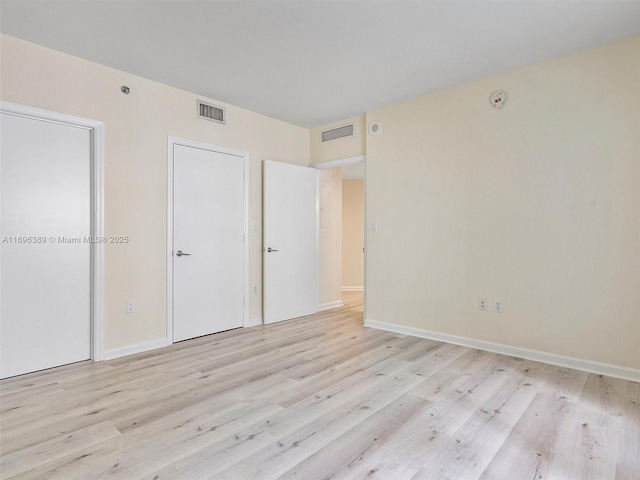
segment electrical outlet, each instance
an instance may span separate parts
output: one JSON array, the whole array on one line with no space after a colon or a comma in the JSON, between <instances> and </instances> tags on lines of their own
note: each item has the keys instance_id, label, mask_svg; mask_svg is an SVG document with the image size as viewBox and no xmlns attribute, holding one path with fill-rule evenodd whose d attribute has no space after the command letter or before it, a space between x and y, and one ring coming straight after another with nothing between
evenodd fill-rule
<instances>
[{"instance_id":1,"label":"electrical outlet","mask_svg":"<svg viewBox=\"0 0 640 480\"><path fill-rule=\"evenodd\" d=\"M494 306L494 311L498 313L502 313L503 311L503 304L501 300L496 300Z\"/></svg>"},{"instance_id":2,"label":"electrical outlet","mask_svg":"<svg viewBox=\"0 0 640 480\"><path fill-rule=\"evenodd\" d=\"M126 313L128 314L137 312L136 311L136 305L134 301L127 301L126 304Z\"/></svg>"},{"instance_id":3,"label":"electrical outlet","mask_svg":"<svg viewBox=\"0 0 640 480\"><path fill-rule=\"evenodd\" d=\"M253 295L257 295L258 293L258 289L257 285L254 285L252 290L253 294Z\"/></svg>"},{"instance_id":4,"label":"electrical outlet","mask_svg":"<svg viewBox=\"0 0 640 480\"><path fill-rule=\"evenodd\" d=\"M488 300L486 298L482 298L480 299L479 300L479 310L483 311L487 311Z\"/></svg>"}]
</instances>

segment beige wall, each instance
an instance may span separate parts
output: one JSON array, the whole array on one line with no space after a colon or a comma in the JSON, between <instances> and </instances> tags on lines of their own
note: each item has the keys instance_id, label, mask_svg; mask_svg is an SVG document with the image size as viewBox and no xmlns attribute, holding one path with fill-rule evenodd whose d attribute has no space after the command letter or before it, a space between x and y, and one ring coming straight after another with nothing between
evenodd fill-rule
<instances>
[{"instance_id":1,"label":"beige wall","mask_svg":"<svg viewBox=\"0 0 640 480\"><path fill-rule=\"evenodd\" d=\"M105 264L105 349L112 349L164 337L165 317L166 135L173 135L250 152L250 222L261 223L261 161L265 158L301 164L368 154L368 219L379 223L379 232L368 234L368 319L377 320L639 369L640 313L640 138L640 36L631 39L381 108L357 118L357 137L320 145L320 131L347 121L308 130L227 105L228 123L222 126L194 118L196 95L2 35L1 42L1 95L4 100L105 121L105 185L106 233L130 235L130 245L107 245ZM261 286L261 233L250 235L250 284ZM489 107L487 94L498 88L507 90L508 100L502 111ZM504 313L480 312L476 304L480 297L504 301ZM365 139L365 124L373 118L382 122L383 134ZM261 297L251 296L251 318L261 317ZM125 301L137 300L137 314L125 315ZM132 87L129 97L119 93L122 84Z\"/></svg>"},{"instance_id":2,"label":"beige wall","mask_svg":"<svg viewBox=\"0 0 640 480\"><path fill-rule=\"evenodd\" d=\"M130 235L129 245L107 245L105 255L105 346L107 350L165 337L166 226L167 134L250 152L250 221L261 225L261 162L264 158L305 165L309 164L309 130L218 102L213 102L227 107L227 124L223 126L196 117L196 95L3 35L1 40L1 95L4 100L103 121L105 126L105 230L107 234ZM250 282L261 290L261 233L250 234ZM261 297L252 295L250 301L250 318L261 318ZM137 313L125 315L125 304L128 299L136 300ZM124 83L132 89L127 97L119 91Z\"/></svg>"},{"instance_id":3,"label":"beige wall","mask_svg":"<svg viewBox=\"0 0 640 480\"><path fill-rule=\"evenodd\" d=\"M311 163L317 163L358 156L366 154L366 138L365 115L346 119L311 129L310 134L310 157ZM321 132L330 129L350 124L354 122L354 136L321 143Z\"/></svg>"},{"instance_id":4,"label":"beige wall","mask_svg":"<svg viewBox=\"0 0 640 480\"><path fill-rule=\"evenodd\" d=\"M342 172L340 168L318 170L319 178L320 209L319 228L319 245L318 249L319 259L319 283L318 302L320 309L339 304L341 300L342 231Z\"/></svg>"},{"instance_id":5,"label":"beige wall","mask_svg":"<svg viewBox=\"0 0 640 480\"><path fill-rule=\"evenodd\" d=\"M367 113L367 121L377 119L383 124L383 134L367 139L367 203L369 222L379 222L379 232L368 234L368 319L634 368L640 368L640 132L640 36L382 108ZM504 313L480 312L477 301L482 297L504 301ZM489 106L488 96L495 89L504 89L509 97L501 111Z\"/></svg>"},{"instance_id":6,"label":"beige wall","mask_svg":"<svg viewBox=\"0 0 640 480\"><path fill-rule=\"evenodd\" d=\"M364 255L363 251L364 243L364 180L343 180L342 185L342 287L363 287L364 277Z\"/></svg>"}]
</instances>

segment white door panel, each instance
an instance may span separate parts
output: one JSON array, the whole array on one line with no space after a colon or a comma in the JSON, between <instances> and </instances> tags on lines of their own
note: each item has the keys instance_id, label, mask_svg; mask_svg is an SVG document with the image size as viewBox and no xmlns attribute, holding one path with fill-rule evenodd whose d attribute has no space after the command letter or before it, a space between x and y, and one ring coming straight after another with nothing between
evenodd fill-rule
<instances>
[{"instance_id":1,"label":"white door panel","mask_svg":"<svg viewBox=\"0 0 640 480\"><path fill-rule=\"evenodd\" d=\"M91 235L91 170L91 141L90 130L3 113L1 119L1 167L2 223L1 267L0 377L7 377L89 359L91 327L90 300L90 244L83 239Z\"/></svg>"},{"instance_id":2,"label":"white door panel","mask_svg":"<svg viewBox=\"0 0 640 480\"><path fill-rule=\"evenodd\" d=\"M264 225L264 323L271 323L312 314L317 312L317 171L311 168L271 161L264 161L264 182L263 203Z\"/></svg>"},{"instance_id":3,"label":"white door panel","mask_svg":"<svg viewBox=\"0 0 640 480\"><path fill-rule=\"evenodd\" d=\"M244 165L242 157L181 145L174 145L173 186L173 316L174 342L243 326L244 277ZM189 255L177 256L179 250Z\"/></svg>"}]
</instances>

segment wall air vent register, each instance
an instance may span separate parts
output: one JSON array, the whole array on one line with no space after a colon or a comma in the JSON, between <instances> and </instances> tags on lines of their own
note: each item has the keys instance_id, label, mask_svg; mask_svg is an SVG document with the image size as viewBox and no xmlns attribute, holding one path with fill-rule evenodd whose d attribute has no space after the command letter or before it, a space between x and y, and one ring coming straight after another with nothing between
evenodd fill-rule
<instances>
[{"instance_id":1,"label":"wall air vent register","mask_svg":"<svg viewBox=\"0 0 640 480\"><path fill-rule=\"evenodd\" d=\"M321 134L321 139L322 143L347 137L352 137L354 134L354 124L350 124L324 131Z\"/></svg>"},{"instance_id":2,"label":"wall air vent register","mask_svg":"<svg viewBox=\"0 0 640 480\"><path fill-rule=\"evenodd\" d=\"M225 109L211 104L206 103L202 101L198 100L198 117L202 118L218 123L225 124L226 120Z\"/></svg>"}]
</instances>

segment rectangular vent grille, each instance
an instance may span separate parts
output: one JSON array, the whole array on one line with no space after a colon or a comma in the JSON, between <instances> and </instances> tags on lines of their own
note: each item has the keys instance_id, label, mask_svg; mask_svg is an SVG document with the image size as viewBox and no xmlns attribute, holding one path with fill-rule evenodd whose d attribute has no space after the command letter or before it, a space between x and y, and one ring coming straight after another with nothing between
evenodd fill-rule
<instances>
[{"instance_id":1,"label":"rectangular vent grille","mask_svg":"<svg viewBox=\"0 0 640 480\"><path fill-rule=\"evenodd\" d=\"M202 118L219 123L225 124L225 110L224 108L198 101L198 117Z\"/></svg>"},{"instance_id":2,"label":"rectangular vent grille","mask_svg":"<svg viewBox=\"0 0 640 480\"><path fill-rule=\"evenodd\" d=\"M325 131L322 132L321 137L322 142L326 142L354 135L354 125L352 124L347 125Z\"/></svg>"}]
</instances>

